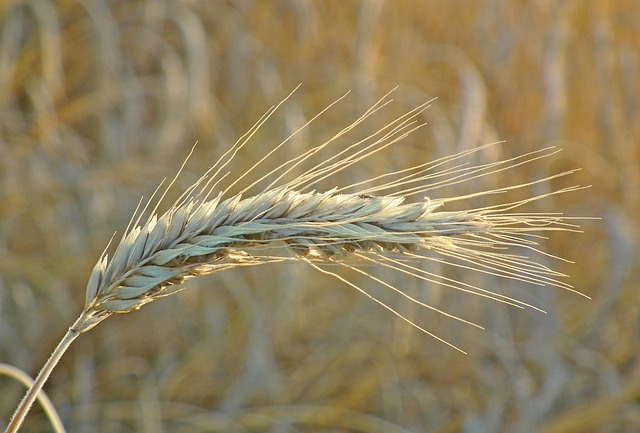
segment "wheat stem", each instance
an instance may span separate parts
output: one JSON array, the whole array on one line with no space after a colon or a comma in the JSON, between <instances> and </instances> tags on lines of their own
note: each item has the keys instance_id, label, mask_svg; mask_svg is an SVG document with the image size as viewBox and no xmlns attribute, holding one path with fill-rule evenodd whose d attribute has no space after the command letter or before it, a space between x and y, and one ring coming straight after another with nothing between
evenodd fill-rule
<instances>
[{"instance_id":1,"label":"wheat stem","mask_svg":"<svg viewBox=\"0 0 640 433\"><path fill-rule=\"evenodd\" d=\"M47 416L55 433L66 433L64 426L53 404L45 392L41 390L37 395L37 399ZM8 364L0 363L0 373L13 378L24 385L28 391L34 384L34 380L27 374L18 368Z\"/></svg>"},{"instance_id":2,"label":"wheat stem","mask_svg":"<svg viewBox=\"0 0 640 433\"><path fill-rule=\"evenodd\" d=\"M23 398L17 407L4 433L14 433L18 431L24 420L28 412L38 397L40 392L53 370L60 360L63 355L73 342L80 334L76 328L76 324L82 322L83 313L72 327L69 328L67 332L57 346L48 359Z\"/></svg>"}]
</instances>

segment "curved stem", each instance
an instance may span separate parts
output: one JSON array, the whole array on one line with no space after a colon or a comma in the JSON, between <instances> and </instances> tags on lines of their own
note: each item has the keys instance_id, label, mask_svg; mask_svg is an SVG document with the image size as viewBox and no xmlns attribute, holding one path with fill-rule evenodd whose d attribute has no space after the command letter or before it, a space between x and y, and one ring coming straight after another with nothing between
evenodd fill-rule
<instances>
[{"instance_id":1,"label":"curved stem","mask_svg":"<svg viewBox=\"0 0 640 433\"><path fill-rule=\"evenodd\" d=\"M4 433L14 433L18 431L31 407L37 398L39 393L53 370L58 363L62 356L71 344L80 334L74 324L67 332L44 365L42 369L16 409Z\"/></svg>"},{"instance_id":2,"label":"curved stem","mask_svg":"<svg viewBox=\"0 0 640 433\"><path fill-rule=\"evenodd\" d=\"M42 389L37 396L38 401L47 415L53 428L56 433L66 433L64 426L53 404L44 391ZM0 363L0 373L16 380L24 385L28 389L33 386L34 380L27 374L18 368L8 364Z\"/></svg>"}]
</instances>

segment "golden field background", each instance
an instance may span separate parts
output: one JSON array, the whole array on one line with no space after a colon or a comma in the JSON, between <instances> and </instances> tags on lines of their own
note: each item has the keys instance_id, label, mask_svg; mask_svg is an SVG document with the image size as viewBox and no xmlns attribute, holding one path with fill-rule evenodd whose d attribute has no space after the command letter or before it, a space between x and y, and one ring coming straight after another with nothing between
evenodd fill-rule
<instances>
[{"instance_id":1,"label":"golden field background","mask_svg":"<svg viewBox=\"0 0 640 433\"><path fill-rule=\"evenodd\" d=\"M638 255L640 196L640 8L638 1L298 1L93 1L0 0L0 360L35 374L82 308L87 276L115 229L122 233L141 196L148 197L163 177L172 177L195 141L200 142L175 190L185 189L266 111L302 82L302 86L239 156L234 173L240 173L329 103L351 90L347 99L291 141L277 157L284 162L341 129L396 85L393 105L362 129L362 134L425 101L439 97L420 119L429 124L401 143L322 186L328 188L498 140L507 141L479 155L487 162L554 145L565 150L552 158L490 179L498 185L518 183L579 166L584 170L552 186L593 185L590 189L536 203L532 210L603 217L582 223L585 234L554 233L543 248L576 263L544 261L571 275L570 283L593 300L551 288L528 287L484 278L482 285L534 303L549 314L517 310L388 274L394 285L487 327L485 331L445 321L424 310L410 309L395 296L389 302L429 329L467 350L464 356L408 326L354 290L301 265L233 270L190 282L188 290L131 314L113 317L77 340L54 372L46 388L70 432L640 432L640 292ZM24 390L15 382L0 376L0 424L5 425ZM36 407L27 419L23 432L51 431L41 410ZM490 186L473 182L442 193L458 194ZM456 277L480 282L478 275L461 272Z\"/></svg>"}]
</instances>

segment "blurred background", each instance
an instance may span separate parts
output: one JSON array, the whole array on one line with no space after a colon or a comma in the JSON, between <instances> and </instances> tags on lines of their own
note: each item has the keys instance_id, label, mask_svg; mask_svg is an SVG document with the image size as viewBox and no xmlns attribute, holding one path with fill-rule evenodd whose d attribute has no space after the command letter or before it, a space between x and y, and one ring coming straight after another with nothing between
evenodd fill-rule
<instances>
[{"instance_id":1,"label":"blurred background","mask_svg":"<svg viewBox=\"0 0 640 433\"><path fill-rule=\"evenodd\" d=\"M393 105L361 128L360 137L425 101L438 98L419 119L429 124L396 146L321 186L331 188L498 140L507 141L476 156L482 163L554 145L564 152L511 172L442 191L445 196L530 180L580 166L584 170L547 186L594 185L589 189L536 202L528 210L602 217L581 223L584 233L554 233L542 248L576 263L537 258L570 275L569 282L592 300L558 289L520 285L461 272L454 277L531 302L548 312L521 311L393 274L385 278L412 295L485 326L484 331L442 319L393 297L389 301L423 326L468 351L465 356L415 330L351 288L301 265L238 269L191 281L187 290L128 315L114 316L75 341L45 387L70 432L640 432L640 297L638 256L640 195L640 5L636 0L588 1L355 1L1 0L0 5L0 359L34 375L82 309L87 276L115 230L122 233L141 196L148 197L164 177L172 177L196 140L199 144L175 190L185 189L272 106L303 84L238 157L232 168L238 174L347 90L350 95L308 129L296 135L269 164L280 164L339 131L395 86ZM24 390L12 380L0 376L0 424L6 424ZM34 407L26 421L24 432L51 431L42 410Z\"/></svg>"}]
</instances>

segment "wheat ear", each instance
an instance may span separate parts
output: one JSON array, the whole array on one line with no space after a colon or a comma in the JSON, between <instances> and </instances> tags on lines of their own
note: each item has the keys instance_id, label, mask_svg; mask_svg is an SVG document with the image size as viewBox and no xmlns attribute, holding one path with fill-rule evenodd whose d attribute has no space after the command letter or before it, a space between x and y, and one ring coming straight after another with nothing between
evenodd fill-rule
<instances>
[{"instance_id":1,"label":"wheat ear","mask_svg":"<svg viewBox=\"0 0 640 433\"><path fill-rule=\"evenodd\" d=\"M229 191L270 157L287 139L224 189L219 189L230 161L277 108L273 108L164 213L158 216L157 207L136 212L110 260L106 253L99 259L89 278L84 309L50 359L16 412L6 432L16 431L43 383L62 354L74 339L114 313L128 313L156 299L176 293L187 279L236 267L290 261L307 263L321 272L329 274L362 292L407 322L446 344L459 349L419 326L341 275L322 266L328 264L349 267L420 305L462 322L471 323L424 303L358 268L358 263L373 264L454 289L519 307L535 307L509 297L425 271L414 265L416 261L428 260L538 285L552 285L571 290L571 286L560 280L563 275L513 250L517 248L537 251L538 238L549 230L577 230L570 218L557 213L530 213L513 211L528 203L548 196L578 190L575 186L512 202L460 211L446 211L446 204L479 196L499 194L570 174L573 170L523 184L451 198L424 198L435 189L488 176L548 157L558 151L549 148L501 161L473 166L463 160L486 146L372 179L379 185L364 188L364 182L322 192L314 191L314 185L399 141L421 126L416 119L429 104L421 105L360 141L337 152L301 175L293 177L292 172L390 102L386 96L353 123L326 142L277 167L239 192L229 196ZM268 183L262 191L247 197L247 192L261 182ZM419 201L407 202L407 197L422 196Z\"/></svg>"}]
</instances>

